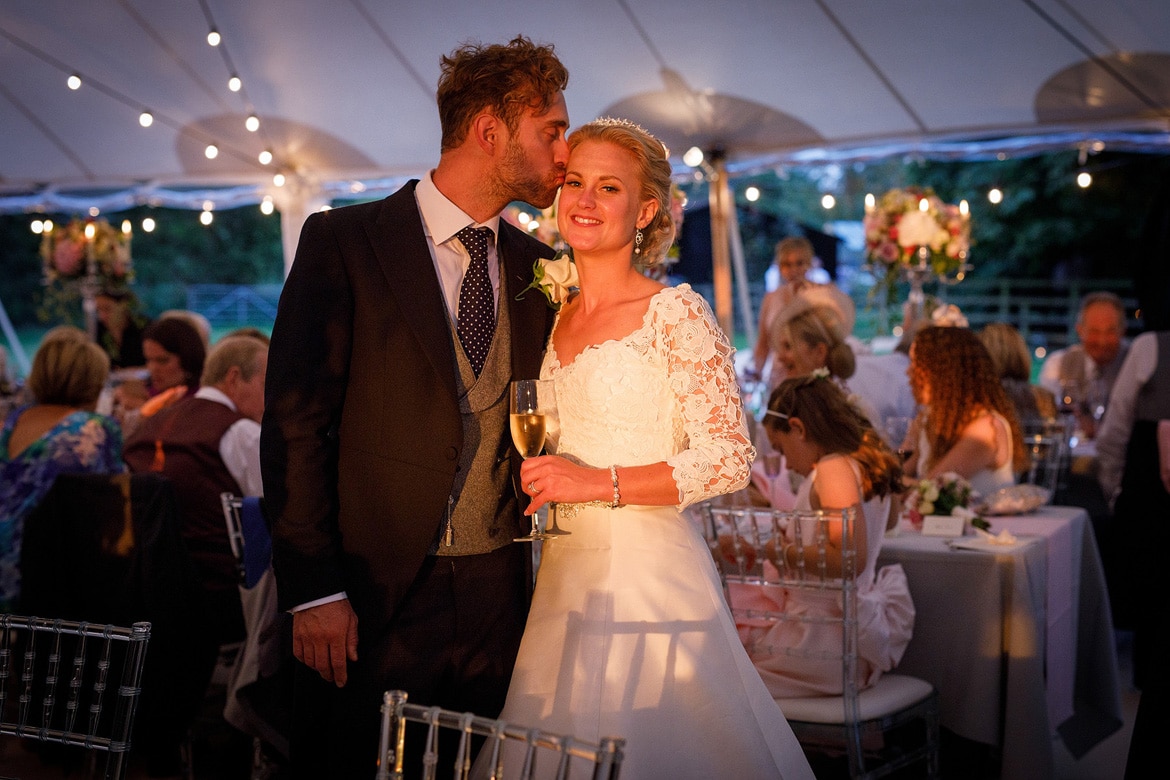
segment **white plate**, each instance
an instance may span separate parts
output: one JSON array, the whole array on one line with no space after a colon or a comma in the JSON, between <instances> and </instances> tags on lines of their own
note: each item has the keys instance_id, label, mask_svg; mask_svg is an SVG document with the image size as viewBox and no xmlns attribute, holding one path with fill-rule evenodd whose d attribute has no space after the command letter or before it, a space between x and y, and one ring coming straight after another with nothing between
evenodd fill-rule
<instances>
[{"instance_id":1,"label":"white plate","mask_svg":"<svg viewBox=\"0 0 1170 780\"><path fill-rule=\"evenodd\" d=\"M975 510L981 515L988 516L1020 515L1030 513L1047 504L1051 497L1049 491L1045 488L1029 484L1020 484L999 489L986 498Z\"/></svg>"}]
</instances>

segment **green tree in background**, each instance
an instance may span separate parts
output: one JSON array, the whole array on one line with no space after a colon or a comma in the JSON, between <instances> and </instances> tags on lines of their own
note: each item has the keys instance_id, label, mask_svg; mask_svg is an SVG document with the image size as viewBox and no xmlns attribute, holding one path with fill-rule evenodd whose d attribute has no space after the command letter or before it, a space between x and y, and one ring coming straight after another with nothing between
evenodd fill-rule
<instances>
[{"instance_id":1,"label":"green tree in background","mask_svg":"<svg viewBox=\"0 0 1170 780\"><path fill-rule=\"evenodd\" d=\"M135 279L133 286L144 311L151 315L166 309L186 307L186 286L198 283L253 284L282 282L283 265L279 215L263 216L255 206L215 212L211 226L200 224L198 211L141 207L107 216L113 223L129 218L134 227L133 252ZM0 215L0 295L12 321L19 326L53 325L45 321L43 304L44 293L39 252L40 238L29 230L34 215ZM150 234L141 229L144 217L152 217L158 226ZM81 309L75 302L69 313L74 324L81 324ZM42 216L64 224L72 215L54 214Z\"/></svg>"}]
</instances>

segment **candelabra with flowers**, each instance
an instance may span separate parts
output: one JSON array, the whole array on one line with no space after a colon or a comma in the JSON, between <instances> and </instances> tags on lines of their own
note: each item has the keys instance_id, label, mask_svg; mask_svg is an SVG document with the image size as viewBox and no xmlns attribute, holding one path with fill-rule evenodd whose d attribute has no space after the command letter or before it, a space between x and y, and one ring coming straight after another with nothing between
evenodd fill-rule
<instances>
[{"instance_id":1,"label":"candelabra with flowers","mask_svg":"<svg viewBox=\"0 0 1170 780\"><path fill-rule=\"evenodd\" d=\"M957 205L944 203L930 188L907 187L888 191L873 203L867 202L864 221L867 267L879 280L878 289L888 298L897 282L903 279L910 284L906 322L913 322L926 316L924 284L933 278L942 284L954 284L962 280L971 267L967 261L970 249L970 218L966 200Z\"/></svg>"},{"instance_id":2,"label":"candelabra with flowers","mask_svg":"<svg viewBox=\"0 0 1170 780\"><path fill-rule=\"evenodd\" d=\"M60 312L70 301L80 298L87 331L91 339L97 339L97 310L96 297L100 290L124 288L134 279L131 252L131 230L129 220L123 221L119 230L103 219L74 219L60 227L47 219L42 227L41 255L47 306L54 306Z\"/></svg>"}]
</instances>

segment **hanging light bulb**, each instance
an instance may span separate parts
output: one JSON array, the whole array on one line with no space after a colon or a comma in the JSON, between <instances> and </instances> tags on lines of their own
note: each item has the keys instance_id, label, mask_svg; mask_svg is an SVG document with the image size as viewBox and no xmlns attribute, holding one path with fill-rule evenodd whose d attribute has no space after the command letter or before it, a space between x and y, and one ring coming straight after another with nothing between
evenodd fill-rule
<instances>
[{"instance_id":1,"label":"hanging light bulb","mask_svg":"<svg viewBox=\"0 0 1170 780\"><path fill-rule=\"evenodd\" d=\"M229 78L228 85L229 90L233 92L237 92L241 89L242 85L241 79L236 75L234 74Z\"/></svg>"},{"instance_id":2,"label":"hanging light bulb","mask_svg":"<svg viewBox=\"0 0 1170 780\"><path fill-rule=\"evenodd\" d=\"M832 194L826 193L821 197L821 204L824 209L828 210L833 208L836 203L836 199Z\"/></svg>"},{"instance_id":3,"label":"hanging light bulb","mask_svg":"<svg viewBox=\"0 0 1170 780\"><path fill-rule=\"evenodd\" d=\"M744 193L745 199L749 202L755 202L759 200L761 194L759 188L753 185L748 187L747 187Z\"/></svg>"},{"instance_id":4,"label":"hanging light bulb","mask_svg":"<svg viewBox=\"0 0 1170 780\"><path fill-rule=\"evenodd\" d=\"M82 84L82 80L78 74L74 73L67 78L67 85L70 90L79 90Z\"/></svg>"},{"instance_id":5,"label":"hanging light bulb","mask_svg":"<svg viewBox=\"0 0 1170 780\"><path fill-rule=\"evenodd\" d=\"M215 159L218 155L219 151L217 146L214 144L209 144L205 149L205 155L207 159Z\"/></svg>"},{"instance_id":6,"label":"hanging light bulb","mask_svg":"<svg viewBox=\"0 0 1170 780\"><path fill-rule=\"evenodd\" d=\"M212 222L214 218L211 211L204 211L200 213L199 221L205 226L209 226Z\"/></svg>"},{"instance_id":7,"label":"hanging light bulb","mask_svg":"<svg viewBox=\"0 0 1170 780\"><path fill-rule=\"evenodd\" d=\"M259 162L263 165L267 165L271 163L273 158L271 151L267 150L263 150L258 156Z\"/></svg>"},{"instance_id":8,"label":"hanging light bulb","mask_svg":"<svg viewBox=\"0 0 1170 780\"><path fill-rule=\"evenodd\" d=\"M988 192L988 199L990 203L997 205L1003 201L1003 193L1001 189L997 187L993 187Z\"/></svg>"},{"instance_id":9,"label":"hanging light bulb","mask_svg":"<svg viewBox=\"0 0 1170 780\"><path fill-rule=\"evenodd\" d=\"M1086 190L1092 183L1092 175L1086 171L1082 170L1077 175L1076 182L1079 187Z\"/></svg>"},{"instance_id":10,"label":"hanging light bulb","mask_svg":"<svg viewBox=\"0 0 1170 780\"><path fill-rule=\"evenodd\" d=\"M285 175L282 173L276 173L273 177L273 182L274 186L279 187L283 187L285 183Z\"/></svg>"},{"instance_id":11,"label":"hanging light bulb","mask_svg":"<svg viewBox=\"0 0 1170 780\"><path fill-rule=\"evenodd\" d=\"M215 47L219 45L222 39L221 34L214 28L212 28L207 35L207 41L210 46Z\"/></svg>"},{"instance_id":12,"label":"hanging light bulb","mask_svg":"<svg viewBox=\"0 0 1170 780\"><path fill-rule=\"evenodd\" d=\"M144 111L140 114L139 121L140 125L144 128L150 127L153 123L154 119L152 113L148 111Z\"/></svg>"},{"instance_id":13,"label":"hanging light bulb","mask_svg":"<svg viewBox=\"0 0 1170 780\"><path fill-rule=\"evenodd\" d=\"M38 219L34 219L30 225L31 231L35 234L40 235L44 233L44 221Z\"/></svg>"},{"instance_id":14,"label":"hanging light bulb","mask_svg":"<svg viewBox=\"0 0 1170 780\"><path fill-rule=\"evenodd\" d=\"M260 121L258 117L254 114L247 117L245 121L245 126L248 131L255 132L259 129Z\"/></svg>"},{"instance_id":15,"label":"hanging light bulb","mask_svg":"<svg viewBox=\"0 0 1170 780\"><path fill-rule=\"evenodd\" d=\"M697 167L704 161L704 152L698 147L693 145L683 156L683 160L685 164L691 167Z\"/></svg>"},{"instance_id":16,"label":"hanging light bulb","mask_svg":"<svg viewBox=\"0 0 1170 780\"><path fill-rule=\"evenodd\" d=\"M266 195L260 205L261 212L265 215L271 215L274 211L274 204L272 196Z\"/></svg>"},{"instance_id":17,"label":"hanging light bulb","mask_svg":"<svg viewBox=\"0 0 1170 780\"><path fill-rule=\"evenodd\" d=\"M153 218L149 217L145 217L142 221L142 228L144 232L149 233L153 232L156 227L156 222Z\"/></svg>"}]
</instances>

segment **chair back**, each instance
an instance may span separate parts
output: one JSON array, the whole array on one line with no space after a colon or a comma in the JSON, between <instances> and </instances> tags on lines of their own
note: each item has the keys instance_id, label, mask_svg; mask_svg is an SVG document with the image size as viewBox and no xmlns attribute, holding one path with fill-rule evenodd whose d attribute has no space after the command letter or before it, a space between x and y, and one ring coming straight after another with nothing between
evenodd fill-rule
<instances>
[{"instance_id":1,"label":"chair back","mask_svg":"<svg viewBox=\"0 0 1170 780\"><path fill-rule=\"evenodd\" d=\"M246 589L254 588L271 564L272 543L269 529L263 515L262 500L258 497L241 497L225 491L220 496L231 549L236 562L241 584Z\"/></svg>"},{"instance_id":2,"label":"chair back","mask_svg":"<svg viewBox=\"0 0 1170 780\"><path fill-rule=\"evenodd\" d=\"M105 778L125 778L151 624L143 621L127 627L2 614L0 618L0 734L77 747L107 754Z\"/></svg>"},{"instance_id":3,"label":"chair back","mask_svg":"<svg viewBox=\"0 0 1170 780\"><path fill-rule=\"evenodd\" d=\"M571 758L579 758L592 763L592 780L618 780L625 739L608 737L595 743L474 715L408 703L406 691L394 690L385 692L382 707L381 735L376 780L403 780L406 721L414 721L428 726L423 759L423 780L433 780L436 775L440 731L445 730L459 734L454 775L462 780L471 776L473 734L488 738L482 749L490 761L490 777L516 777L526 780L537 776L538 761L543 768L545 760L555 762L555 780L568 779ZM521 765L505 767L505 745L509 741L523 745ZM541 771L539 777L550 777L547 771Z\"/></svg>"},{"instance_id":4,"label":"chair back","mask_svg":"<svg viewBox=\"0 0 1170 780\"><path fill-rule=\"evenodd\" d=\"M770 631L757 632L746 648L751 656L782 656L839 665L842 695L777 699L805 752L825 752L846 757L850 777L877 777L918 761L926 762L928 775L935 776L938 768L938 697L930 683L902 675L884 674L872 688L860 689L859 671L858 554L854 524L865 521L855 509L787 512L764 508L720 508L707 503L701 506L704 531L736 621L755 625L796 624L830 626L841 639L838 646L815 643L800 647L770 645ZM884 738L911 721L921 724L921 742L914 746L894 745ZM766 599L738 598L758 589L775 597ZM836 608L807 609L809 602Z\"/></svg>"}]
</instances>

